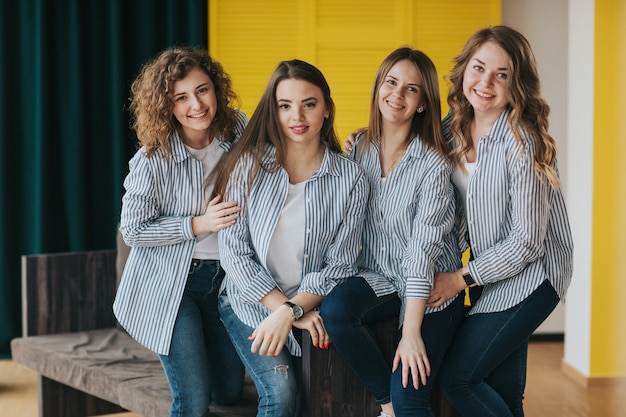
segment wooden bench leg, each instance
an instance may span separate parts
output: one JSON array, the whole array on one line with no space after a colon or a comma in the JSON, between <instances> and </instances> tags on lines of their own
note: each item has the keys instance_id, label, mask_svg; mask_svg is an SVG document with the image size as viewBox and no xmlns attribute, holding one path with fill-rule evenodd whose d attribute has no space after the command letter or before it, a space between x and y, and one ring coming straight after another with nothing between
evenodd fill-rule
<instances>
[{"instance_id":1,"label":"wooden bench leg","mask_svg":"<svg viewBox=\"0 0 626 417\"><path fill-rule=\"evenodd\" d=\"M39 376L38 385L39 407L39 417L81 417L126 412L126 410L117 405L91 395L85 393L42 376Z\"/></svg>"},{"instance_id":2,"label":"wooden bench leg","mask_svg":"<svg viewBox=\"0 0 626 417\"><path fill-rule=\"evenodd\" d=\"M344 362L332 345L328 350L323 350L313 347L310 342L310 335L304 331L302 344L303 352L303 361L304 417L363 417L376 416L380 411L380 406L376 404L373 398L358 378ZM397 326L397 319L375 324L372 328L377 339L383 351L389 358L390 366L393 355Z\"/></svg>"}]
</instances>

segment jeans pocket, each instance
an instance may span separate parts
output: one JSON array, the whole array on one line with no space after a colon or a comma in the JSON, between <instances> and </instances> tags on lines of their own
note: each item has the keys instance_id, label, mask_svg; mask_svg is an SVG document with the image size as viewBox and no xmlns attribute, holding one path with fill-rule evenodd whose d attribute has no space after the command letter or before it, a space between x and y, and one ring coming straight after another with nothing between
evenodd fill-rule
<instances>
[{"instance_id":1,"label":"jeans pocket","mask_svg":"<svg viewBox=\"0 0 626 417\"><path fill-rule=\"evenodd\" d=\"M224 274L222 269L219 265L219 261L211 260L206 260L192 259L187 278L186 290L197 292L210 293L217 291L218 289Z\"/></svg>"},{"instance_id":2,"label":"jeans pocket","mask_svg":"<svg viewBox=\"0 0 626 417\"><path fill-rule=\"evenodd\" d=\"M192 259L191 263L189 268L188 275L192 275L196 273L201 269L202 269L205 264L204 264L203 260L197 259Z\"/></svg>"}]
</instances>

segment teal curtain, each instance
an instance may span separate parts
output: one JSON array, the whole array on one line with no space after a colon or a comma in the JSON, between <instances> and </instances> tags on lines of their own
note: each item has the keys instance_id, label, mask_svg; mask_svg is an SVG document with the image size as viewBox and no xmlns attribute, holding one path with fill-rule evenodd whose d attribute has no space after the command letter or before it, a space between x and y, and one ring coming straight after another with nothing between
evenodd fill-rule
<instances>
[{"instance_id":1,"label":"teal curtain","mask_svg":"<svg viewBox=\"0 0 626 417\"><path fill-rule=\"evenodd\" d=\"M207 0L3 0L0 5L0 197L0 356L10 356L10 339L21 335L20 255L28 254L113 248L128 160L136 149L136 140L129 128L127 101L129 86L143 63L167 46L178 45L207 46Z\"/></svg>"}]
</instances>

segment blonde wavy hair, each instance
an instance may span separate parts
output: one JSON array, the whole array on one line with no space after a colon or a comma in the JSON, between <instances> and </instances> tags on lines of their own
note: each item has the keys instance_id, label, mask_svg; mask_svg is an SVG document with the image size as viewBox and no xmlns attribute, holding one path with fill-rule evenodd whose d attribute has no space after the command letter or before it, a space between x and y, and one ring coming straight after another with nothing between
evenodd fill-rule
<instances>
[{"instance_id":1,"label":"blonde wavy hair","mask_svg":"<svg viewBox=\"0 0 626 417\"><path fill-rule=\"evenodd\" d=\"M237 117L235 106L239 106L239 97L233 92L230 78L224 71L222 65L211 58L206 50L189 47L173 47L164 50L155 58L144 65L136 79L132 82L129 109L132 115L132 127L136 133L139 145L145 147L147 157L151 157L158 148L162 149L164 158L172 155L169 142L171 135L181 126L173 114L174 103L172 97L175 82L185 78L191 69L198 68L205 72L213 82L217 101L217 111L209 129L212 137L219 137L223 141L233 141Z\"/></svg>"},{"instance_id":2,"label":"blonde wavy hair","mask_svg":"<svg viewBox=\"0 0 626 417\"><path fill-rule=\"evenodd\" d=\"M511 110L508 123L516 139L522 148L525 148L523 132L528 133L535 142L534 165L535 171L539 178L547 178L554 188L559 188L559 181L556 169L556 157L557 151L555 141L548 131L549 125L548 119L550 108L546 101L541 96L539 79L535 57L528 41L521 33L507 26L500 25L481 29L470 37L460 54L454 58L454 66L447 78L451 84L448 96L448 103L452 114L451 127L453 138L460 146L460 151L456 151L453 157L459 165L462 156L470 150L472 145L469 127L474 114L473 109L463 92L463 83L464 73L469 61L478 49L485 43L491 41L503 49L507 56L510 73L507 84L508 103Z\"/></svg>"}]
</instances>

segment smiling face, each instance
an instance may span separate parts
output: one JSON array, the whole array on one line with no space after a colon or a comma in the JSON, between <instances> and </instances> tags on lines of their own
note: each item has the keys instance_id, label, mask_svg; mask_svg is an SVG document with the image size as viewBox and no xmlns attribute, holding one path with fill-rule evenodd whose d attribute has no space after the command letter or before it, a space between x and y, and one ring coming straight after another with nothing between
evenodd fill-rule
<instances>
[{"instance_id":1,"label":"smiling face","mask_svg":"<svg viewBox=\"0 0 626 417\"><path fill-rule=\"evenodd\" d=\"M423 104L422 79L421 75L416 66L410 61L405 59L399 61L392 66L379 87L378 96L378 106L384 121L396 124L402 124L406 123L410 124L415 114Z\"/></svg>"},{"instance_id":2,"label":"smiling face","mask_svg":"<svg viewBox=\"0 0 626 417\"><path fill-rule=\"evenodd\" d=\"M473 108L476 115L480 114L495 117L499 116L508 104L507 90L510 71L507 56L504 50L494 42L487 41L477 49L468 62L464 72L463 81L463 93Z\"/></svg>"},{"instance_id":3,"label":"smiling face","mask_svg":"<svg viewBox=\"0 0 626 417\"><path fill-rule=\"evenodd\" d=\"M283 136L288 143L311 144L311 143L318 144L320 140L321 131L325 118L328 114L321 89L317 86L307 81L296 79L285 79L280 81L276 88L276 97L278 109L278 116Z\"/></svg>"},{"instance_id":4,"label":"smiling face","mask_svg":"<svg viewBox=\"0 0 626 417\"><path fill-rule=\"evenodd\" d=\"M174 104L173 113L174 117L178 120L182 128L181 137L186 144L195 148L203 148L209 144L208 130L215 116L217 109L217 102L214 85L209 76L199 68L196 67L190 70L186 77L174 83L173 94L173 100Z\"/></svg>"}]
</instances>

